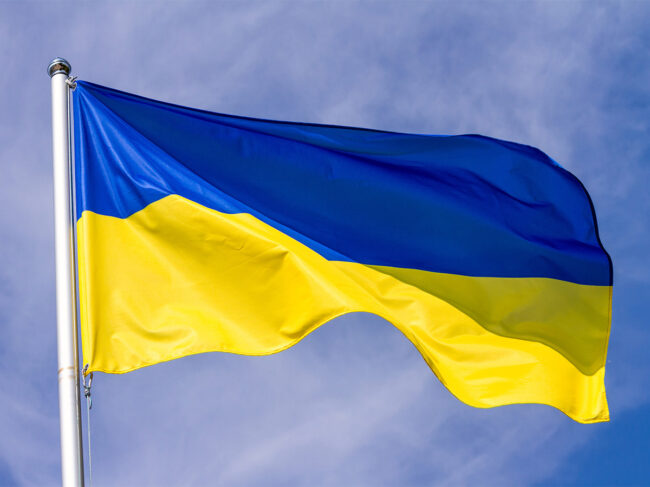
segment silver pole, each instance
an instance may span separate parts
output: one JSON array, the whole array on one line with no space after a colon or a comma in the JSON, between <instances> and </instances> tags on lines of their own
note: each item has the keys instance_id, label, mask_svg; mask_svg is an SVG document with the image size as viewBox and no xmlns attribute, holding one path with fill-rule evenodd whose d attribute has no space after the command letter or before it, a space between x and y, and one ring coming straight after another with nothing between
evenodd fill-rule
<instances>
[{"instance_id":1,"label":"silver pole","mask_svg":"<svg viewBox=\"0 0 650 487\"><path fill-rule=\"evenodd\" d=\"M76 312L76 292L74 284L73 236L71 194L70 145L69 120L69 88L66 82L72 66L64 59L56 58L48 65L48 73L51 77L54 189L56 284L59 399L62 483L66 487L84 485L81 433L81 421L79 387L79 369L77 349Z\"/></svg>"}]
</instances>

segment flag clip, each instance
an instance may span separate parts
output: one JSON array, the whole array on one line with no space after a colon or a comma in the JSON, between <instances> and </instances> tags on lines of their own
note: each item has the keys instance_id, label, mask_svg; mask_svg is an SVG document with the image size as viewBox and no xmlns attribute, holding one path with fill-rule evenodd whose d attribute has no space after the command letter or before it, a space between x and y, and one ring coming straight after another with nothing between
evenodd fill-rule
<instances>
[{"instance_id":1,"label":"flag clip","mask_svg":"<svg viewBox=\"0 0 650 487\"><path fill-rule=\"evenodd\" d=\"M82 376L84 392L84 396L86 397L88 404L88 410L92 409L92 404L91 389L93 377L93 371L88 376L88 381L86 381L86 373L88 368L88 364L86 364L83 369L83 374Z\"/></svg>"},{"instance_id":2,"label":"flag clip","mask_svg":"<svg viewBox=\"0 0 650 487\"><path fill-rule=\"evenodd\" d=\"M76 81L78 77L79 76L69 76L65 81L65 82L73 91L76 89L77 85Z\"/></svg>"}]
</instances>

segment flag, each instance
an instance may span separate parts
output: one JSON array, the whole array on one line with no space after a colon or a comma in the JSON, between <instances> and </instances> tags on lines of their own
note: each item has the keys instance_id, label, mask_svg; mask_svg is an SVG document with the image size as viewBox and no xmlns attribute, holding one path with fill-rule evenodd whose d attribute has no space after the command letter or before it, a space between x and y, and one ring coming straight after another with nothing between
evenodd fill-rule
<instances>
[{"instance_id":1,"label":"flag","mask_svg":"<svg viewBox=\"0 0 650 487\"><path fill-rule=\"evenodd\" d=\"M599 239L593 204L579 180L542 152L531 147L477 135L445 136L419 135L325 125L273 121L218 114L155 101L79 80L74 96L76 224L83 359L89 370L117 373L209 350L260 356L285 350L334 317L353 312L371 312L388 320L411 341L440 380L457 398L474 407L488 407L516 403L540 403L554 406L578 422L606 421L609 417L604 384L604 370L611 314L612 264Z\"/></svg>"}]
</instances>

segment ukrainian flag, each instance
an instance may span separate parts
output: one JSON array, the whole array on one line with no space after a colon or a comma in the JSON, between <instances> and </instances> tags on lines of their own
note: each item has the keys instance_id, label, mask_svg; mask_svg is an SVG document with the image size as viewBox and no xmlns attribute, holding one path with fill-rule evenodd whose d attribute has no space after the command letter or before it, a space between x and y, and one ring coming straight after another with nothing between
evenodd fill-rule
<instances>
[{"instance_id":1,"label":"ukrainian flag","mask_svg":"<svg viewBox=\"0 0 650 487\"><path fill-rule=\"evenodd\" d=\"M80 81L74 94L77 241L83 357L89 371L118 373L208 350L260 356L284 350L336 316L361 310L382 316L403 332L450 391L467 404L481 408L514 403L541 403L554 406L579 422L605 421L609 418L604 385L604 370L610 323L612 283L612 264L599 240L593 206L581 182L538 149L482 136L426 136L343 127L271 121L224 115L167 104Z\"/></svg>"}]
</instances>

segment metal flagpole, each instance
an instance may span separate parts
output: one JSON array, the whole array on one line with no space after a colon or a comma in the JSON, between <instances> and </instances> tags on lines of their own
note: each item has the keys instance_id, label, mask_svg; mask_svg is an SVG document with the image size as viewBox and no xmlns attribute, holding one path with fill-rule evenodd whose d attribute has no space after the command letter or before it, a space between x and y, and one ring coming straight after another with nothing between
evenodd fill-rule
<instances>
[{"instance_id":1,"label":"metal flagpole","mask_svg":"<svg viewBox=\"0 0 650 487\"><path fill-rule=\"evenodd\" d=\"M58 371L62 482L64 486L83 486L84 481L81 433L81 421L79 387L79 366L77 350L76 309L76 293L74 275L72 212L71 199L70 140L69 123L69 87L66 82L72 66L64 59L56 58L48 65L48 73L51 78L54 185L56 282L58 362Z\"/></svg>"}]
</instances>

